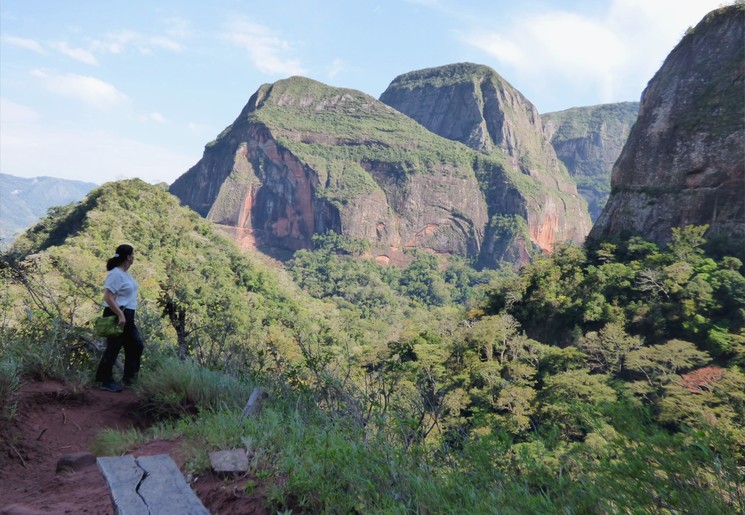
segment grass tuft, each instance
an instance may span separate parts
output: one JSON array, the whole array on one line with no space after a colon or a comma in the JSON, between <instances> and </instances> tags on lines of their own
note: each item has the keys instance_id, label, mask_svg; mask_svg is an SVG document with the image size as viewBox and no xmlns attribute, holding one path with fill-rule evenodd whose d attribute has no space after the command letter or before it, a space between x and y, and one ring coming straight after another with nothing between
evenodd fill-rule
<instances>
[{"instance_id":1,"label":"grass tuft","mask_svg":"<svg viewBox=\"0 0 745 515\"><path fill-rule=\"evenodd\" d=\"M143 371L138 381L136 389L142 401L145 412L157 420L178 418L195 414L201 411L216 411L234 409L240 411L247 401L253 386L228 375L206 369L191 361L183 361L173 358L162 360L158 367Z\"/></svg>"},{"instance_id":2,"label":"grass tuft","mask_svg":"<svg viewBox=\"0 0 745 515\"><path fill-rule=\"evenodd\" d=\"M18 366L13 360L4 360L0 362L0 417L5 420L9 421L15 418L17 406L16 395L20 387L20 378Z\"/></svg>"}]
</instances>

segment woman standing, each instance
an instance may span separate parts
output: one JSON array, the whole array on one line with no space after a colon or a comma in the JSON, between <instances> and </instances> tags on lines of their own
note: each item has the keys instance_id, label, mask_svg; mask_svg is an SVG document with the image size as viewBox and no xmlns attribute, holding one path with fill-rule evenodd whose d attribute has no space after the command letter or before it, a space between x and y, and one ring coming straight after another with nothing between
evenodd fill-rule
<instances>
[{"instance_id":1,"label":"woman standing","mask_svg":"<svg viewBox=\"0 0 745 515\"><path fill-rule=\"evenodd\" d=\"M104 284L104 316L117 315L119 327L123 327L123 334L106 338L107 344L96 373L96 381L101 383L103 389L114 392L121 392L123 387L113 380L113 366L122 347L124 348L125 359L122 380L125 386L130 386L136 377L140 367L140 359L144 348L144 344L139 330L135 324L135 312L137 305L137 296L138 284L128 271L134 260L134 250L132 246L124 244L118 246L113 257L108 260L106 266L108 272Z\"/></svg>"}]
</instances>

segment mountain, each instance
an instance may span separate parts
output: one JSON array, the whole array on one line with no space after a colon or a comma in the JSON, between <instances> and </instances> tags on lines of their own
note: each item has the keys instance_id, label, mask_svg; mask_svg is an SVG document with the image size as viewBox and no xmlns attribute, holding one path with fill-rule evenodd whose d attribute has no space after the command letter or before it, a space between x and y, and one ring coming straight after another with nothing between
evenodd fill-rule
<instances>
[{"instance_id":1,"label":"mountain","mask_svg":"<svg viewBox=\"0 0 745 515\"><path fill-rule=\"evenodd\" d=\"M544 133L540 116L535 106L492 69L486 66L469 63L460 63L406 73L394 79L379 99L417 121L431 131L446 138L460 142L484 154L499 157L513 176L521 176L525 182L519 193L520 198L506 203L492 177L481 178L489 210L490 230L495 230L505 215L521 218L526 223L530 242L543 251L552 251L557 244L564 242L582 243L591 225L585 203L577 192L576 184L561 165L550 142Z\"/></svg>"},{"instance_id":2,"label":"mountain","mask_svg":"<svg viewBox=\"0 0 745 515\"><path fill-rule=\"evenodd\" d=\"M558 112L542 114L543 127L558 156L577 183L578 191L587 201L592 221L597 220L607 200L610 190L610 177L612 168L620 153L637 118L639 102L623 102L586 107L577 107Z\"/></svg>"},{"instance_id":3,"label":"mountain","mask_svg":"<svg viewBox=\"0 0 745 515\"><path fill-rule=\"evenodd\" d=\"M22 178L0 172L0 245L7 245L24 230L32 225L44 215L50 207L64 205L80 200L97 185L86 182L48 177Z\"/></svg>"},{"instance_id":4,"label":"mountain","mask_svg":"<svg viewBox=\"0 0 745 515\"><path fill-rule=\"evenodd\" d=\"M270 252L292 251L311 247L313 235L332 231L351 238L369 241L380 260L405 260L404 249L423 246L437 252L477 256L486 218L486 209L473 169L474 155L466 148L433 135L408 118L360 91L334 88L306 78L296 77L261 86L232 125L205 149L203 158L188 172L176 180L170 189L182 202L215 223L235 228L239 237L252 236L263 249Z\"/></svg>"},{"instance_id":5,"label":"mountain","mask_svg":"<svg viewBox=\"0 0 745 515\"><path fill-rule=\"evenodd\" d=\"M686 34L669 55L643 92L638 119L612 172L611 194L606 206L591 232L592 240L624 235L640 235L659 244L669 242L672 228L693 225L709 225L709 236L720 234L741 242L745 241L745 42L745 5L738 3L712 12Z\"/></svg>"},{"instance_id":6,"label":"mountain","mask_svg":"<svg viewBox=\"0 0 745 515\"><path fill-rule=\"evenodd\" d=\"M557 208L579 197L570 188L550 194L544 182L556 182L555 178L534 177L520 170L501 152L482 153L437 135L391 107L359 91L336 88L302 77L295 77L261 86L234 122L213 142L206 146L202 160L175 181L169 190L188 206L215 223L228 227L238 240L276 254L312 247L312 235L333 231L345 237L367 241L379 262L406 262L408 249L423 248L436 253L462 255L492 266L503 259L521 263L539 249L550 250L555 243L571 238L581 242L586 228L571 232L563 227L569 222L556 215Z\"/></svg>"}]
</instances>

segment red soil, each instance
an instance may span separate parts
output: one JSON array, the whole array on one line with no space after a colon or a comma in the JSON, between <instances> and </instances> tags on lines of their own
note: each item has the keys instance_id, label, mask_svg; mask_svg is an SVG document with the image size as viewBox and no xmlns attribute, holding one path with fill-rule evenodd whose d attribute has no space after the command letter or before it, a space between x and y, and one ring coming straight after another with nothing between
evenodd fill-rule
<instances>
[{"instance_id":1,"label":"red soil","mask_svg":"<svg viewBox=\"0 0 745 515\"><path fill-rule=\"evenodd\" d=\"M20 392L17 415L12 423L0 422L0 515L73 514L114 514L106 482L95 463L77 471L56 472L56 464L61 457L81 451L89 451L97 434L104 429L146 428L147 422L136 417L138 402L136 394L130 389L118 394L92 389L76 389L54 381L24 383ZM246 476L221 478L210 472L192 480L191 486L211 513L223 515L271 513L259 489L250 494L244 493L244 487L251 478L258 485L257 479ZM135 456L169 454L183 471L184 459L180 441L157 440L130 451Z\"/></svg>"}]
</instances>

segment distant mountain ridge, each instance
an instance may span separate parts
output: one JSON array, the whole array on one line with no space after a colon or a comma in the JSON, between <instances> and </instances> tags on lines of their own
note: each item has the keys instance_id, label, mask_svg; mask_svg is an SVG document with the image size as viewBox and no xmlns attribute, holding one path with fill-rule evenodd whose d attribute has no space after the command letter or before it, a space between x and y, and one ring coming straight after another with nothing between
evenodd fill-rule
<instances>
[{"instance_id":1,"label":"distant mountain ridge","mask_svg":"<svg viewBox=\"0 0 745 515\"><path fill-rule=\"evenodd\" d=\"M81 200L97 185L93 183L48 177L23 178L0 172L0 247L7 246L24 230L30 227L46 214L49 208L64 205Z\"/></svg>"},{"instance_id":2,"label":"distant mountain ridge","mask_svg":"<svg viewBox=\"0 0 745 515\"><path fill-rule=\"evenodd\" d=\"M586 199L593 222L599 217L610 193L610 179L612 168L620 154L638 114L639 102L623 102L584 107L577 107L557 112L542 114L543 126L558 156L577 183L578 192Z\"/></svg>"}]
</instances>

